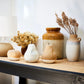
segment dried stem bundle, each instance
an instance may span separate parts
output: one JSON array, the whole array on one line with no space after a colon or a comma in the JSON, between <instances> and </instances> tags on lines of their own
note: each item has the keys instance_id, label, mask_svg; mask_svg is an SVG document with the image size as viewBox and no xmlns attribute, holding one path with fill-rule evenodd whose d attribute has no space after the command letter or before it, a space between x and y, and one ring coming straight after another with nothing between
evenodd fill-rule
<instances>
[{"instance_id":1,"label":"dried stem bundle","mask_svg":"<svg viewBox=\"0 0 84 84\"><path fill-rule=\"evenodd\" d=\"M24 49L27 45L28 47L28 44L35 44L37 42L38 38L38 36L32 33L28 32L20 33L18 30L17 35L18 36L15 36L11 39L12 41L17 43L19 45L17 46L22 46Z\"/></svg>"},{"instance_id":2,"label":"dried stem bundle","mask_svg":"<svg viewBox=\"0 0 84 84\"><path fill-rule=\"evenodd\" d=\"M62 14L62 19L57 16L59 15L55 14L56 16L56 21L58 24L60 26L66 30L69 34L77 34L78 26L78 24L76 20L71 18L67 18L69 17L67 16L66 15L63 11Z\"/></svg>"}]
</instances>

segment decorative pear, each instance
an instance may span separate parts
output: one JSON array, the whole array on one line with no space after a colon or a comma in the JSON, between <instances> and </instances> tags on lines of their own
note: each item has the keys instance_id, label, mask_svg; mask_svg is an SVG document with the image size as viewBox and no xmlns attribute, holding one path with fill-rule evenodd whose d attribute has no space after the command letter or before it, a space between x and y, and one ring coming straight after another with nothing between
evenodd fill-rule
<instances>
[{"instance_id":1,"label":"decorative pear","mask_svg":"<svg viewBox=\"0 0 84 84\"><path fill-rule=\"evenodd\" d=\"M39 58L39 55L37 50L34 44L29 44L26 52L24 56L24 60L28 62L37 62Z\"/></svg>"},{"instance_id":2,"label":"decorative pear","mask_svg":"<svg viewBox=\"0 0 84 84\"><path fill-rule=\"evenodd\" d=\"M47 44L44 50L43 54L41 58L43 62L48 63L54 63L57 58L55 51L53 48L53 46L48 44L48 46Z\"/></svg>"}]
</instances>

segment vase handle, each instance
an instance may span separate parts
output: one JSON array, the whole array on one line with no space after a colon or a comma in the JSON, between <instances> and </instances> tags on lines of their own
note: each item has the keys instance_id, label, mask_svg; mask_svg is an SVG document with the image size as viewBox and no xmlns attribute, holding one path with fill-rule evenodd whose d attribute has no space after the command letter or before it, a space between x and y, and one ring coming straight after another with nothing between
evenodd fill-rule
<instances>
[{"instance_id":1,"label":"vase handle","mask_svg":"<svg viewBox=\"0 0 84 84\"><path fill-rule=\"evenodd\" d=\"M81 41L81 38L79 36L78 40Z\"/></svg>"}]
</instances>

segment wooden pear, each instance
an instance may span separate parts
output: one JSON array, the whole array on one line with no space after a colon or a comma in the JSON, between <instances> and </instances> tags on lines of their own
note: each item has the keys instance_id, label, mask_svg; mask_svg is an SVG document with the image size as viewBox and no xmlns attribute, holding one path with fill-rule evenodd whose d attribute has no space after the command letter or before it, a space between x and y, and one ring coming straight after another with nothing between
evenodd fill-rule
<instances>
[{"instance_id":1,"label":"wooden pear","mask_svg":"<svg viewBox=\"0 0 84 84\"><path fill-rule=\"evenodd\" d=\"M54 50L52 45L46 45L46 46L43 53L42 57L41 57L43 62L48 63L54 63L57 58L57 57Z\"/></svg>"}]
</instances>

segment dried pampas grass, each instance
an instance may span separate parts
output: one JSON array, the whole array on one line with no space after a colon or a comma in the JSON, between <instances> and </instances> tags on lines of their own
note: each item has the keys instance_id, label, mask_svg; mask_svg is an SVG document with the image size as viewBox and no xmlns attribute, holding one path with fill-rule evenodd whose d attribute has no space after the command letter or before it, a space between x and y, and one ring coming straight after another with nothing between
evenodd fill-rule
<instances>
[{"instance_id":1,"label":"dried pampas grass","mask_svg":"<svg viewBox=\"0 0 84 84\"><path fill-rule=\"evenodd\" d=\"M79 25L75 19L70 18L69 19L67 15L66 17L66 15L63 11L62 14L62 19L58 17L58 16L55 12L56 17L56 21L58 24L60 26L66 30L69 34L77 34L78 26Z\"/></svg>"}]
</instances>

